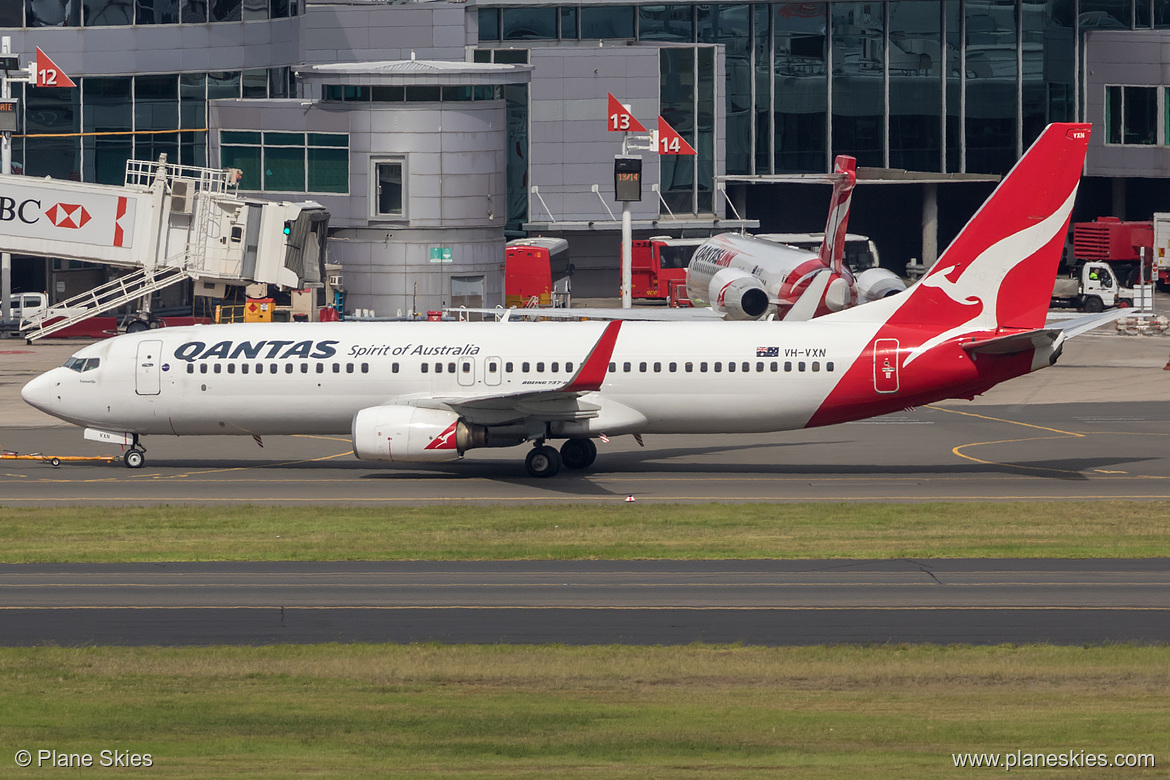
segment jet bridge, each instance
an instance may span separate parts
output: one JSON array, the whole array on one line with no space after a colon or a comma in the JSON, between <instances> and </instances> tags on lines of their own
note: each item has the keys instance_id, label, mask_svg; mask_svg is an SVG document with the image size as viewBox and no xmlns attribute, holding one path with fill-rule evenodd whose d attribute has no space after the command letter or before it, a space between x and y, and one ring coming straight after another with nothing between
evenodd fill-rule
<instances>
[{"instance_id":1,"label":"jet bridge","mask_svg":"<svg viewBox=\"0 0 1170 780\"><path fill-rule=\"evenodd\" d=\"M295 289L321 284L329 214L316 202L271 202L237 196L238 171L168 164L163 154L157 162L127 161L124 187L0 174L0 251L97 263L131 270L109 283L56 304L20 323L22 334L29 340L41 338L75 323L141 299L141 311L149 313L150 293L186 279L194 280L194 294L221 298L228 285L264 283Z\"/></svg>"}]
</instances>

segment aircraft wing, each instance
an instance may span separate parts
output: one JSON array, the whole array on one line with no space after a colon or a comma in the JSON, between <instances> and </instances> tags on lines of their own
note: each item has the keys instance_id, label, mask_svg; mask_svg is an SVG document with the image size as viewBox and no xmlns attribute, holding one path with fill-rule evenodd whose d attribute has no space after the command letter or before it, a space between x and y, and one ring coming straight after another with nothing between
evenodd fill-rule
<instances>
[{"instance_id":1,"label":"aircraft wing","mask_svg":"<svg viewBox=\"0 0 1170 780\"><path fill-rule=\"evenodd\" d=\"M526 319L601 320L672 321L721 320L721 316L708 307L700 308L670 308L642 307L633 309L611 308L584 308L521 308L499 309L477 308L446 308L445 312L452 315L471 313L494 316L501 321L520 318Z\"/></svg>"},{"instance_id":2,"label":"aircraft wing","mask_svg":"<svg viewBox=\"0 0 1170 780\"><path fill-rule=\"evenodd\" d=\"M529 389L507 392L460 396L422 396L411 398L399 398L394 402L426 408L449 408L470 421L488 424L498 424L530 418L546 421L568 421L595 417L600 409L599 405L583 401L582 396L599 390L605 377L621 325L620 319L608 323L599 339L573 376L564 381L546 380L547 384Z\"/></svg>"}]
</instances>

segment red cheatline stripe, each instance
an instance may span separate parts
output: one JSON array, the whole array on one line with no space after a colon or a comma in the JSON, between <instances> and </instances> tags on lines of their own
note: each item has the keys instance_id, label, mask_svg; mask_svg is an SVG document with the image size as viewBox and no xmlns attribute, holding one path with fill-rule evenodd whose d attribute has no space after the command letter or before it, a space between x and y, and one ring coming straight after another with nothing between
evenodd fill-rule
<instances>
[{"instance_id":1,"label":"red cheatline stripe","mask_svg":"<svg viewBox=\"0 0 1170 780\"><path fill-rule=\"evenodd\" d=\"M574 378L562 390L568 392L585 392L599 390L606 374L622 321L615 320L608 323L605 330Z\"/></svg>"}]
</instances>

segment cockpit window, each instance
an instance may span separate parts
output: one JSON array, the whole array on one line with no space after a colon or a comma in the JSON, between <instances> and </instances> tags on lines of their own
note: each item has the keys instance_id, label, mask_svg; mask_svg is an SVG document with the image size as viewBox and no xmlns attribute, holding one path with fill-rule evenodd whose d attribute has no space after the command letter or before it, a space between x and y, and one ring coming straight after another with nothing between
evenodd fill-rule
<instances>
[{"instance_id":1,"label":"cockpit window","mask_svg":"<svg viewBox=\"0 0 1170 780\"><path fill-rule=\"evenodd\" d=\"M85 372L95 369L100 365L100 358L80 358L75 356L68 359L64 367L79 372Z\"/></svg>"}]
</instances>

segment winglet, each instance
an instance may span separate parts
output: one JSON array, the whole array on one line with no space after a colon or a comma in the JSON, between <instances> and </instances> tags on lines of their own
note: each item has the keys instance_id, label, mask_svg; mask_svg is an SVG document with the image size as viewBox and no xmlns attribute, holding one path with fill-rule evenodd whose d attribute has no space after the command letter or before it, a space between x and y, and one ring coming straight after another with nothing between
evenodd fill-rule
<instances>
[{"instance_id":1,"label":"winglet","mask_svg":"<svg viewBox=\"0 0 1170 780\"><path fill-rule=\"evenodd\" d=\"M562 388L562 392L589 392L599 390L604 380L622 322L620 319L608 323L602 335L576 373L566 386Z\"/></svg>"}]
</instances>

